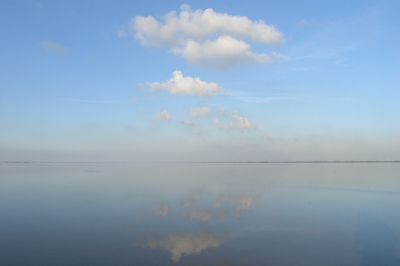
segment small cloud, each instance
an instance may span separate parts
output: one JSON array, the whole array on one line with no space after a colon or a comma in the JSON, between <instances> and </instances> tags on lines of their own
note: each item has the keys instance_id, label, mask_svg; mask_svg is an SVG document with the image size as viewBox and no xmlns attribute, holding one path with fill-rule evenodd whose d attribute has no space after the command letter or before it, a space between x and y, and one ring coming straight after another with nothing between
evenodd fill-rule
<instances>
[{"instance_id":1,"label":"small cloud","mask_svg":"<svg viewBox=\"0 0 400 266\"><path fill-rule=\"evenodd\" d=\"M42 43L42 45L47 52L52 52L61 53L63 54L68 53L69 49L69 48L60 44L52 42L48 40L44 40Z\"/></svg>"},{"instance_id":2,"label":"small cloud","mask_svg":"<svg viewBox=\"0 0 400 266\"><path fill-rule=\"evenodd\" d=\"M219 116L226 116L226 109L222 108L218 108L217 112Z\"/></svg>"},{"instance_id":3,"label":"small cloud","mask_svg":"<svg viewBox=\"0 0 400 266\"><path fill-rule=\"evenodd\" d=\"M181 123L185 125L192 126L196 125L196 123L189 120L182 120Z\"/></svg>"},{"instance_id":4,"label":"small cloud","mask_svg":"<svg viewBox=\"0 0 400 266\"><path fill-rule=\"evenodd\" d=\"M236 110L235 110L231 112L231 116L236 119L236 124L232 125L240 129L248 129L254 127L252 123L250 122L248 118L242 117L238 115L238 111Z\"/></svg>"},{"instance_id":5,"label":"small cloud","mask_svg":"<svg viewBox=\"0 0 400 266\"><path fill-rule=\"evenodd\" d=\"M163 110L165 111L162 111L157 114L157 118L162 119L168 121L169 121L171 120L171 116L167 110Z\"/></svg>"},{"instance_id":6,"label":"small cloud","mask_svg":"<svg viewBox=\"0 0 400 266\"><path fill-rule=\"evenodd\" d=\"M303 19L299 21L298 24L303 25L307 25L310 23L305 19Z\"/></svg>"},{"instance_id":7,"label":"small cloud","mask_svg":"<svg viewBox=\"0 0 400 266\"><path fill-rule=\"evenodd\" d=\"M119 29L117 33L118 37L122 38L127 36L127 35L126 31Z\"/></svg>"},{"instance_id":8,"label":"small cloud","mask_svg":"<svg viewBox=\"0 0 400 266\"><path fill-rule=\"evenodd\" d=\"M181 259L182 255L200 254L200 252L206 249L211 248L216 248L220 246L223 240L223 238L215 236L213 233L197 233L199 234L176 235L169 235L166 239L162 240L149 240L145 246L152 249L159 248L168 251L171 255L171 259L173 262L177 262Z\"/></svg>"},{"instance_id":9,"label":"small cloud","mask_svg":"<svg viewBox=\"0 0 400 266\"><path fill-rule=\"evenodd\" d=\"M157 208L154 210L155 214L162 217L165 217L168 213L170 209L170 206L168 205L164 205L164 206Z\"/></svg>"},{"instance_id":10,"label":"small cloud","mask_svg":"<svg viewBox=\"0 0 400 266\"><path fill-rule=\"evenodd\" d=\"M201 107L199 108L191 108L190 112L186 111L184 112L194 117L205 116L206 116L210 114L210 108L208 107Z\"/></svg>"},{"instance_id":11,"label":"small cloud","mask_svg":"<svg viewBox=\"0 0 400 266\"><path fill-rule=\"evenodd\" d=\"M215 119L212 121L212 125L213 125L220 129L241 129L239 130L247 129L251 129L256 127L250 122L248 118L240 116L239 115L237 110L235 110L230 113L231 121L227 124L223 124L219 119ZM232 118L234 119L232 122Z\"/></svg>"},{"instance_id":12,"label":"small cloud","mask_svg":"<svg viewBox=\"0 0 400 266\"><path fill-rule=\"evenodd\" d=\"M185 218L187 215L189 216L191 220L198 220L207 221L209 220L211 216L209 212L201 210L192 210L187 213L184 214Z\"/></svg>"},{"instance_id":13,"label":"small cloud","mask_svg":"<svg viewBox=\"0 0 400 266\"><path fill-rule=\"evenodd\" d=\"M202 97L210 96L216 93L221 93L225 91L225 90L219 87L216 83L208 82L203 81L198 78L184 77L181 71L174 71L172 78L162 83L158 82L148 82L147 85L149 87L154 91L159 90L163 90L167 91L171 94L187 94L194 95Z\"/></svg>"},{"instance_id":14,"label":"small cloud","mask_svg":"<svg viewBox=\"0 0 400 266\"><path fill-rule=\"evenodd\" d=\"M213 125L219 128L220 129L224 129L225 127L218 119L214 119L212 122L212 126Z\"/></svg>"}]
</instances>

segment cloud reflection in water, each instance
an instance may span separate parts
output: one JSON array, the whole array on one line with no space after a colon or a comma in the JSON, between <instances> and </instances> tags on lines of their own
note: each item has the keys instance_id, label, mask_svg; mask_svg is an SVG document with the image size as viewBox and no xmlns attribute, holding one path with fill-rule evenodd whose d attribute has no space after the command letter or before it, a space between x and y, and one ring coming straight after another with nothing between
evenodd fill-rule
<instances>
[{"instance_id":1,"label":"cloud reflection in water","mask_svg":"<svg viewBox=\"0 0 400 266\"><path fill-rule=\"evenodd\" d=\"M198 220L207 221L209 220L211 216L209 212L208 211L200 210L192 210L188 212L186 212L184 213L184 217L185 217L189 216L191 220Z\"/></svg>"},{"instance_id":2,"label":"cloud reflection in water","mask_svg":"<svg viewBox=\"0 0 400 266\"><path fill-rule=\"evenodd\" d=\"M253 203L253 198L249 196L245 196L247 197L221 197L213 201L213 205L217 208L221 206L223 204L229 202L230 204L235 206L235 209L231 212L233 216L240 217L240 212L244 210L250 209L250 208Z\"/></svg>"},{"instance_id":3,"label":"cloud reflection in water","mask_svg":"<svg viewBox=\"0 0 400 266\"><path fill-rule=\"evenodd\" d=\"M162 217L165 217L168 213L170 209L170 206L169 205L165 205L160 207L159 207L155 209L154 210L155 214Z\"/></svg>"},{"instance_id":4,"label":"cloud reflection in water","mask_svg":"<svg viewBox=\"0 0 400 266\"><path fill-rule=\"evenodd\" d=\"M150 239L145 246L153 249L157 248L162 249L168 251L171 255L171 261L177 262L180 260L182 255L198 254L202 251L209 248L216 248L220 246L223 241L223 238L215 236L213 233L208 233L204 232L196 234L176 235L168 235L166 239L160 240Z\"/></svg>"}]
</instances>

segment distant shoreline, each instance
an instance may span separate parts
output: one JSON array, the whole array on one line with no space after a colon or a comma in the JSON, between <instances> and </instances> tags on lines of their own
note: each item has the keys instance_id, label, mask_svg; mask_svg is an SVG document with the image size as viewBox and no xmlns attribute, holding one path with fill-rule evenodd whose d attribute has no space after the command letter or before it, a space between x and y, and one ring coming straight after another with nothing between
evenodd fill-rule
<instances>
[{"instance_id":1,"label":"distant shoreline","mask_svg":"<svg viewBox=\"0 0 400 266\"><path fill-rule=\"evenodd\" d=\"M173 161L169 162L165 161L143 162L138 161L134 162L135 161L129 162L68 162L60 161L62 162L40 161L0 161L0 163L7 164L30 164L34 163L39 164L123 164L146 163L152 163L175 164L204 164L208 163L221 164L299 164L322 163L335 163L339 164L348 163L400 163L400 160L389 160L385 161L381 160L331 160L333 161L327 160L323 160L319 161L315 160L313 161Z\"/></svg>"}]
</instances>

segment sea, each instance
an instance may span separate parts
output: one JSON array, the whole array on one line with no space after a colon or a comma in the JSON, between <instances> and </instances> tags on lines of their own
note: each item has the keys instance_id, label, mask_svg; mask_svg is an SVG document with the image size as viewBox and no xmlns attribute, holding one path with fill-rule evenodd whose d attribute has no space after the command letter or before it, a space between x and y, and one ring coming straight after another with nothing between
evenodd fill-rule
<instances>
[{"instance_id":1,"label":"sea","mask_svg":"<svg viewBox=\"0 0 400 266\"><path fill-rule=\"evenodd\" d=\"M0 265L217 265L222 266L235 265L361 265L400 265L400 163L382 162L247 162L103 163L90 163L2 162L0 166Z\"/></svg>"}]
</instances>

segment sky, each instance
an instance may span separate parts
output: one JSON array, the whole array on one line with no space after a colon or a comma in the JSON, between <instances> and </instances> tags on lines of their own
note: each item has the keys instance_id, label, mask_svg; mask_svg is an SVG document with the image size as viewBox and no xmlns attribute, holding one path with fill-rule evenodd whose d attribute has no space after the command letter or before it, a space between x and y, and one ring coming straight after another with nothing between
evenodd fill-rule
<instances>
[{"instance_id":1,"label":"sky","mask_svg":"<svg viewBox=\"0 0 400 266\"><path fill-rule=\"evenodd\" d=\"M183 161L268 160L400 160L400 52L400 3L396 1L154 1L130 1L82 0L78 1L2 0L0 4L0 142L0 161Z\"/></svg>"}]
</instances>

